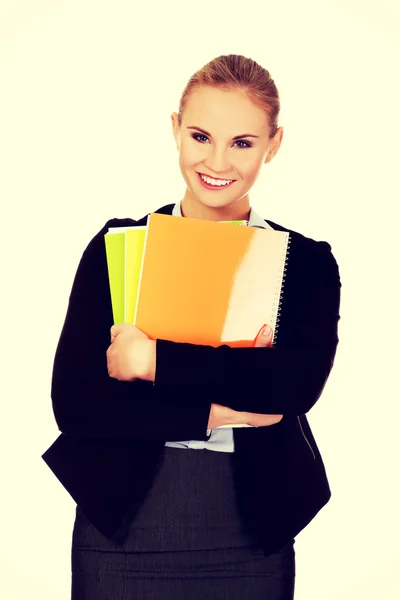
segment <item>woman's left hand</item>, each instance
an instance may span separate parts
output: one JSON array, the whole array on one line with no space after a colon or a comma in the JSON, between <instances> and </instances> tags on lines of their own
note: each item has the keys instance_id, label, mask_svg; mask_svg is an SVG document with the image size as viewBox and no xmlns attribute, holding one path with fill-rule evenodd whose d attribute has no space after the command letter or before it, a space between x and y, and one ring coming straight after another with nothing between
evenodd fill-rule
<instances>
[{"instance_id":1,"label":"woman's left hand","mask_svg":"<svg viewBox=\"0 0 400 600\"><path fill-rule=\"evenodd\" d=\"M155 376L156 348L156 341L150 339L147 335L134 325L124 323L113 325L110 330L111 338L111 344L107 350L107 366L109 376L122 381L133 381L137 379L142 379L154 382Z\"/></svg>"}]
</instances>

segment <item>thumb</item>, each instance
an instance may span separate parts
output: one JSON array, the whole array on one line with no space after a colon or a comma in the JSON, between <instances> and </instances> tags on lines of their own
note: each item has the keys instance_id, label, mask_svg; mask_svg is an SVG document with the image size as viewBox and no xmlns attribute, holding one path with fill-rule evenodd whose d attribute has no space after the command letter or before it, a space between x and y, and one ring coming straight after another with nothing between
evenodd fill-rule
<instances>
[{"instance_id":1,"label":"thumb","mask_svg":"<svg viewBox=\"0 0 400 600\"><path fill-rule=\"evenodd\" d=\"M111 343L113 343L113 342L119 333L121 333L124 329L124 325L126 325L122 323L120 324L115 324L111 327L110 331L111 337Z\"/></svg>"},{"instance_id":2,"label":"thumb","mask_svg":"<svg viewBox=\"0 0 400 600\"><path fill-rule=\"evenodd\" d=\"M257 336L254 347L267 347L271 345L272 340L273 336L273 332L271 327L267 325L264 325Z\"/></svg>"}]
</instances>

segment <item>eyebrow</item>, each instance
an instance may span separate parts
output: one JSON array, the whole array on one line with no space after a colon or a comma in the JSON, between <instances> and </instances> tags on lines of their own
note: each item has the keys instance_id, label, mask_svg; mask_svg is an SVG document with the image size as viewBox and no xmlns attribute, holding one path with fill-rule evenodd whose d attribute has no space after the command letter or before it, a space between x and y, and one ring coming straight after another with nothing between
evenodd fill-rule
<instances>
[{"instance_id":1,"label":"eyebrow","mask_svg":"<svg viewBox=\"0 0 400 600\"><path fill-rule=\"evenodd\" d=\"M243 135L238 135L232 138L232 140L236 140L241 138L248 137L258 138L260 137L253 134L241 134ZM196 126L188 126L187 129L195 129L211 137L212 137L210 133Z\"/></svg>"}]
</instances>

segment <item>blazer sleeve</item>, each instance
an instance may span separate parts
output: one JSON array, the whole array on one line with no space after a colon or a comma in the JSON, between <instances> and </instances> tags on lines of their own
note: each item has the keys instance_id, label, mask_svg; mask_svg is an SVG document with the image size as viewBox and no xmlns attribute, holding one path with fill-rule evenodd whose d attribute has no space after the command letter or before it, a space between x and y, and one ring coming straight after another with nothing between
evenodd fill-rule
<instances>
[{"instance_id":1,"label":"blazer sleeve","mask_svg":"<svg viewBox=\"0 0 400 600\"><path fill-rule=\"evenodd\" d=\"M209 386L211 400L227 406L235 410L268 414L299 415L307 413L320 397L332 368L338 342L338 329L341 282L337 263L327 242L309 240L290 250L297 253L289 258L283 294L281 320L275 347L266 348L232 348L226 344L216 347L174 342L157 338L155 384L186 385L196 382Z\"/></svg>"},{"instance_id":2,"label":"blazer sleeve","mask_svg":"<svg viewBox=\"0 0 400 600\"><path fill-rule=\"evenodd\" d=\"M207 439L207 427L211 404L200 388L193 389L189 382L173 386L156 385L151 382L138 379L132 382L120 381L108 375L106 352L110 344L110 331L113 321L104 236L109 226L119 224L110 219L90 242L83 253L72 286L66 315L54 358L51 387L52 406L58 429L66 435L96 438L119 438L157 440ZM174 367L176 377L178 370Z\"/></svg>"}]
</instances>

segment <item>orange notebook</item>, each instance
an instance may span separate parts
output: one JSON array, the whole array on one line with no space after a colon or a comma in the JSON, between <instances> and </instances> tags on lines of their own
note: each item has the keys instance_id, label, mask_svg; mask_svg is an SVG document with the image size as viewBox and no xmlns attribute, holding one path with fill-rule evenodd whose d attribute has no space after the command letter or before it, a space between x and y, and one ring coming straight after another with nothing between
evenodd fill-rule
<instances>
[{"instance_id":1,"label":"orange notebook","mask_svg":"<svg viewBox=\"0 0 400 600\"><path fill-rule=\"evenodd\" d=\"M289 233L267 229L235 226L231 224L191 218L176 218L158 213L151 213L148 218L137 300L133 323L152 339L159 338L179 342L217 346L224 344L234 347L252 347L262 325L266 323L271 325L274 331L273 344L276 339L278 326L280 305L290 241Z\"/></svg>"}]
</instances>

